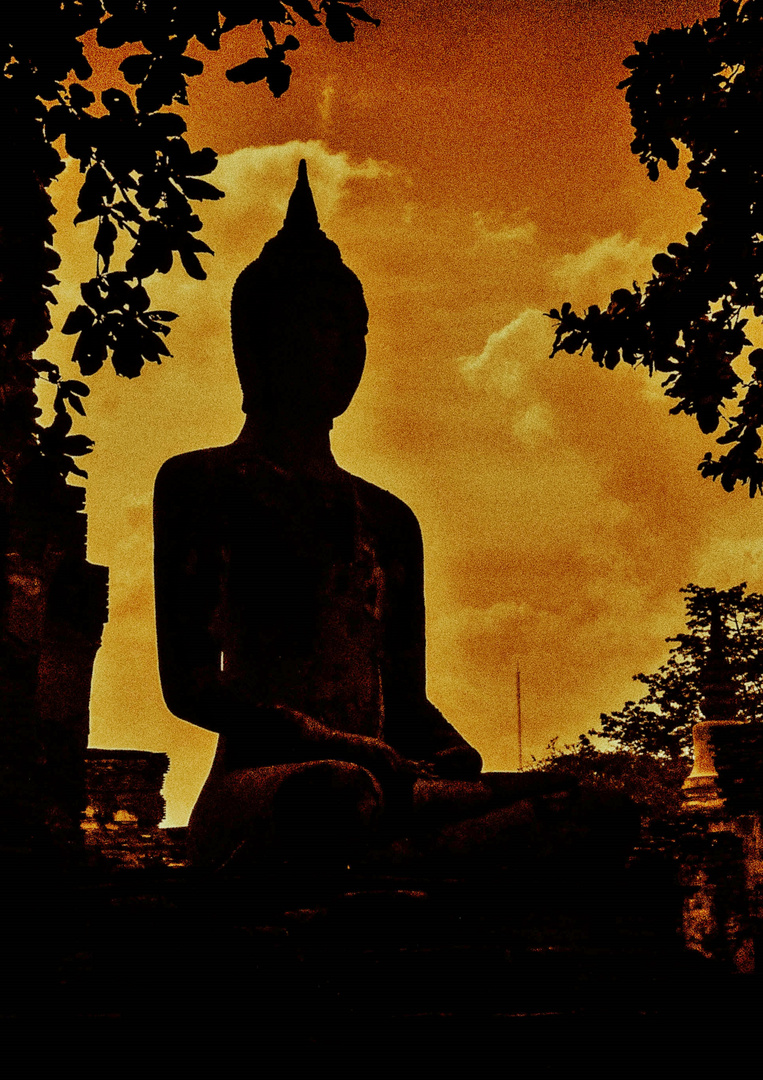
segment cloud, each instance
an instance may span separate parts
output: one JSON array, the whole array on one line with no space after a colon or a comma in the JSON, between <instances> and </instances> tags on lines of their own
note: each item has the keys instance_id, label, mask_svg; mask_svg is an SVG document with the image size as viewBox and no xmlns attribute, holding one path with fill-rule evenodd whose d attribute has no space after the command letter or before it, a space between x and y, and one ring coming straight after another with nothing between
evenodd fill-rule
<instances>
[{"instance_id":1,"label":"cloud","mask_svg":"<svg viewBox=\"0 0 763 1080\"><path fill-rule=\"evenodd\" d=\"M637 239L625 239L620 232L593 242L581 252L563 254L552 271L552 279L558 286L576 294L595 295L601 297L619 287L629 287L633 281L644 281L651 276L651 260L654 254L654 249L643 244Z\"/></svg>"},{"instance_id":2,"label":"cloud","mask_svg":"<svg viewBox=\"0 0 763 1080\"><path fill-rule=\"evenodd\" d=\"M358 179L374 180L392 175L394 170L384 162L370 158L355 164L345 152L333 152L320 140L303 142L295 140L278 146L247 147L221 157L213 180L227 192L227 198L219 205L225 215L238 217L245 208L269 209L283 216L296 178L297 164L302 157L307 160L310 183L321 214L329 216L334 213L349 183Z\"/></svg>"},{"instance_id":3,"label":"cloud","mask_svg":"<svg viewBox=\"0 0 763 1080\"><path fill-rule=\"evenodd\" d=\"M517 398L521 392L528 392L527 371L536 361L538 354L544 350L547 356L550 351L551 339L549 323L538 310L526 310L505 326L489 335L483 348L479 354L459 357L457 361L468 383L474 386L489 385L496 388L508 398Z\"/></svg>"},{"instance_id":4,"label":"cloud","mask_svg":"<svg viewBox=\"0 0 763 1080\"><path fill-rule=\"evenodd\" d=\"M474 211L473 216L473 223L478 243L499 244L528 244L536 237L537 229L533 223L528 221L513 225L501 223L479 211Z\"/></svg>"},{"instance_id":5,"label":"cloud","mask_svg":"<svg viewBox=\"0 0 763 1080\"><path fill-rule=\"evenodd\" d=\"M323 129L327 130L330 125L331 121L332 102L336 92L335 87L328 82L324 87L320 96L318 105L318 109Z\"/></svg>"}]
</instances>

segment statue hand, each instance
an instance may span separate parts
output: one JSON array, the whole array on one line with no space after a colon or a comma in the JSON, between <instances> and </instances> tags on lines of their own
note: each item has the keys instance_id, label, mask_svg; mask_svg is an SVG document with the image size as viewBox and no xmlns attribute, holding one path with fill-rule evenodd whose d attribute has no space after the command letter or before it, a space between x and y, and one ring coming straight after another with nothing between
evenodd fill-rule
<instances>
[{"instance_id":1,"label":"statue hand","mask_svg":"<svg viewBox=\"0 0 763 1080\"><path fill-rule=\"evenodd\" d=\"M428 763L433 770L435 776L447 779L458 779L463 780L474 779L480 774L482 767L481 755L472 747L465 743L460 746L454 746L440 751L434 754Z\"/></svg>"},{"instance_id":2,"label":"statue hand","mask_svg":"<svg viewBox=\"0 0 763 1080\"><path fill-rule=\"evenodd\" d=\"M391 783L397 785L408 783L412 786L416 779L421 775L420 764L403 756L385 742L375 739L366 739L363 756L367 759L360 763L369 769L377 778L383 787Z\"/></svg>"},{"instance_id":3,"label":"statue hand","mask_svg":"<svg viewBox=\"0 0 763 1080\"><path fill-rule=\"evenodd\" d=\"M441 778L441 774L437 770L433 763L425 760L413 762L417 769L417 779L422 780L436 780Z\"/></svg>"}]
</instances>

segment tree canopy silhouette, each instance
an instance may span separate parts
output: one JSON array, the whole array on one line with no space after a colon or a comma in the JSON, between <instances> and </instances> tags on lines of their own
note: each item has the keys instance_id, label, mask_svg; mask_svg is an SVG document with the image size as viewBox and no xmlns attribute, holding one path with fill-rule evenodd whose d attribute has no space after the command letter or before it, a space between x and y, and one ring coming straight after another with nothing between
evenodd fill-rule
<instances>
[{"instance_id":1,"label":"tree canopy silhouette","mask_svg":"<svg viewBox=\"0 0 763 1080\"><path fill-rule=\"evenodd\" d=\"M763 421L763 349L756 348L745 357L748 365L733 365L752 343L745 333L748 316L763 317L763 146L759 137L763 120L763 0L723 0L717 16L689 27L671 28L650 35L624 63L631 73L623 82L636 136L631 145L653 181L658 179L661 165L676 169L682 146L688 154L688 186L703 195L701 227L653 258L654 275L644 288L616 289L604 311L594 304L581 316L567 303L549 313L557 324L553 352L581 353L590 348L594 362L611 370L622 362L664 375L665 395L677 401L670 413L694 415L703 433L714 433L723 419L726 428L716 441L726 450L716 459L709 451L698 467L703 476L718 479L728 492L738 484L748 485L750 497L763 489L763 459L759 454Z\"/></svg>"},{"instance_id":2,"label":"tree canopy silhouette","mask_svg":"<svg viewBox=\"0 0 763 1080\"><path fill-rule=\"evenodd\" d=\"M224 193L205 179L217 166L213 148L191 149L185 137L186 124L177 108L188 104L187 87L205 68L198 49L218 50L224 35L242 26L261 33L253 45L264 52L226 71L231 82L262 83L278 98L289 88L291 69L286 57L300 46L292 27L323 27L335 42L353 41L357 22L379 24L360 7L335 0L322 0L315 8L309 0L91 0L30 0L6 6L0 20L0 118L6 147L0 167L0 490L0 505L29 463L43 464L49 475L87 474L73 461L93 448L88 436L71 434L73 412L83 415L87 383L62 377L58 366L34 355L48 338L59 257L54 246L52 183L65 167L64 154L77 161L83 177L75 222L96 221L94 277L81 285L82 301L64 322L63 333L77 336L73 356L83 377L94 374L109 358L118 374L131 378L139 374L145 362L158 362L170 354L165 340L174 312L153 309L144 281L171 268L176 254L188 275L202 280L206 275L199 256L213 253L199 234L203 225L191 202L220 198ZM93 72L88 56L99 49L116 49L127 45L135 47L119 66L125 82L96 94L86 85ZM39 377L55 383L54 422L41 427L34 388ZM127 258L120 264L115 254L118 235L128 238Z\"/></svg>"},{"instance_id":3,"label":"tree canopy silhouette","mask_svg":"<svg viewBox=\"0 0 763 1080\"><path fill-rule=\"evenodd\" d=\"M587 734L606 738L616 749L676 761L691 752L693 724L708 717L708 701L726 713L759 722L763 719L763 594L746 593L746 583L724 591L690 584L682 591L686 596L687 631L667 640L674 643L667 661L652 675L638 674L633 678L648 688L639 702L627 701L623 708L601 716L601 728ZM580 750L592 746L587 736L581 736Z\"/></svg>"}]
</instances>

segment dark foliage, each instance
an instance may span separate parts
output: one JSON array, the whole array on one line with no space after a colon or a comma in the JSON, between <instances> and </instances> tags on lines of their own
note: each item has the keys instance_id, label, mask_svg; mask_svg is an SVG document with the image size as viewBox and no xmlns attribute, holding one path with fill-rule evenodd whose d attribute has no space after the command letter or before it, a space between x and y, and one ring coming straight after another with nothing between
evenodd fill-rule
<instances>
[{"instance_id":1,"label":"dark foliage","mask_svg":"<svg viewBox=\"0 0 763 1080\"><path fill-rule=\"evenodd\" d=\"M689 585L682 591L686 594L687 632L666 640L675 643L665 664L652 675L638 674L633 679L647 686L647 692L638 702L628 701L621 710L601 715L601 729L588 734L605 738L618 748L668 761L686 760L691 748L693 724L704 718L701 705L707 693L707 663L710 650L711 621L716 604L724 634L724 660L739 716L758 722L763 720L763 594L745 593L746 583L725 591Z\"/></svg>"},{"instance_id":2,"label":"dark foliage","mask_svg":"<svg viewBox=\"0 0 763 1080\"><path fill-rule=\"evenodd\" d=\"M708 836L703 822L681 812L683 782L689 772L693 724L704 719L709 697L717 710L719 697L725 699L731 714L753 721L745 728L720 728L714 735L715 758L723 793L734 812L742 813L761 808L760 762L763 749L763 609L763 594L747 593L745 583L725 591L691 585L686 586L687 632L666 640L674 644L667 662L654 674L633 677L648 688L640 702L627 701L622 710L601 715L601 728L580 736L576 743L560 747L554 738L534 768L573 779L581 785L603 793L630 797L642 810L642 835L630 863L645 869L687 869L716 858L725 859L723 841ZM589 736L606 740L610 749L599 749ZM710 685L720 670L727 686ZM723 644L721 663L718 656L719 641Z\"/></svg>"},{"instance_id":3,"label":"dark foliage","mask_svg":"<svg viewBox=\"0 0 763 1080\"><path fill-rule=\"evenodd\" d=\"M84 415L85 383L62 379L58 367L34 355L48 337L58 255L54 249L52 183L64 168L63 152L77 161L83 178L75 222L96 221L94 277L81 286L82 303L65 319L64 333L78 336L72 356L84 376L92 375L110 359L118 375L137 377L146 361L157 363L170 354L165 341L174 313L153 309L143 280L170 270L176 255L189 276L202 280L206 275L200 257L212 251L199 235L202 223L191 203L220 198L224 193L204 178L215 170L217 158L212 148L193 151L185 138L186 124L177 109L188 104L188 81L204 72L204 62L188 51L219 49L222 36L237 27L251 26L261 32L265 52L228 71L231 81L264 81L276 98L288 89L291 70L284 57L300 45L295 35L282 32L301 23L324 28L335 41L353 41L356 21L378 23L360 7L326 0L316 8L307 0L193 0L31 0L5 8L0 18L0 117L7 149L0 166L0 477L8 487L40 455L55 475L84 474L73 459L91 450L91 441L83 435L70 435L71 411ZM86 84L93 73L82 40L93 33L100 48L136 47L120 64L125 87L109 87L97 97ZM49 428L39 426L34 387L40 377L56 385L55 420ZM114 264L118 236L127 238L129 253L122 267Z\"/></svg>"},{"instance_id":4,"label":"dark foliage","mask_svg":"<svg viewBox=\"0 0 763 1080\"><path fill-rule=\"evenodd\" d=\"M617 289L603 312L596 304L580 317L568 303L548 314L557 322L553 354L590 351L594 362L611 370L622 361L661 374L666 395L676 401L670 413L694 415L703 433L716 432L722 419L726 427L717 440L725 450L716 460L709 451L698 467L703 476L718 479L728 492L738 484L748 485L750 497L763 489L763 459L759 455L763 422L763 350L757 348L747 355L749 373L733 365L751 343L744 331L749 315L763 318L763 148L759 137L763 121L763 0L722 0L718 16L687 28L665 29L636 44L636 53L623 61L631 73L623 82L635 132L632 149L656 181L662 163L675 170L682 146L688 154L689 186L702 194L701 227L653 258L654 275L644 288Z\"/></svg>"},{"instance_id":5,"label":"dark foliage","mask_svg":"<svg viewBox=\"0 0 763 1080\"><path fill-rule=\"evenodd\" d=\"M681 811L682 785L689 771L689 762L685 760L669 760L627 750L604 751L597 749L587 736L582 735L575 744L559 747L556 739L551 740L543 759L534 762L534 768L564 779L569 778L583 790L592 789L598 796L610 799L630 800L641 814L641 833L628 861L630 867L650 871L666 871L671 874L682 864L693 850L695 829L693 823Z\"/></svg>"},{"instance_id":6,"label":"dark foliage","mask_svg":"<svg viewBox=\"0 0 763 1080\"><path fill-rule=\"evenodd\" d=\"M720 727L713 731L711 737L715 765L718 772L719 784L730 813L760 813L763 808L763 725L751 724L741 728Z\"/></svg>"},{"instance_id":7,"label":"dark foliage","mask_svg":"<svg viewBox=\"0 0 763 1080\"><path fill-rule=\"evenodd\" d=\"M624 795L632 799L649 815L663 816L677 813L680 807L682 783L689 771L688 762L666 760L625 750L603 751L596 748L589 738L583 734L575 744L559 747L557 739L552 739L543 758L534 762L534 767L545 772L572 778L579 783L603 793Z\"/></svg>"}]
</instances>

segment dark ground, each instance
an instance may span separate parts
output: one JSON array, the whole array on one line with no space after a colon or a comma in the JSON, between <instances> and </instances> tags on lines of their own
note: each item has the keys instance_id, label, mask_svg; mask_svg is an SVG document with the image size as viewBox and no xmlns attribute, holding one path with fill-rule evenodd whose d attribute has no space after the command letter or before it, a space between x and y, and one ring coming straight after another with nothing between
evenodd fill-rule
<instances>
[{"instance_id":1,"label":"dark ground","mask_svg":"<svg viewBox=\"0 0 763 1080\"><path fill-rule=\"evenodd\" d=\"M460 1073L473 1064L547 1066L599 1063L607 1074L618 1075L632 1060L682 1066L754 1063L760 1044L760 976L738 975L683 949L679 934L681 895L669 872L583 868L497 870L477 865L452 874L446 870L352 871L289 866L214 874L162 865L142 869L23 867L7 872L2 997L3 1056L7 1061L104 1064L130 1059L135 1066L186 1061L240 1064L335 1063L361 1075L376 1062L386 1065L425 1064Z\"/></svg>"}]
</instances>

